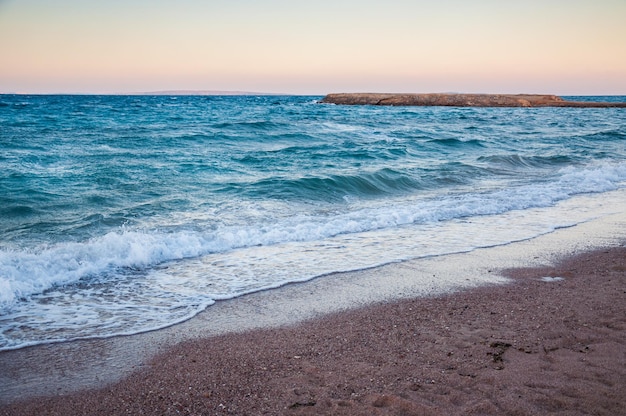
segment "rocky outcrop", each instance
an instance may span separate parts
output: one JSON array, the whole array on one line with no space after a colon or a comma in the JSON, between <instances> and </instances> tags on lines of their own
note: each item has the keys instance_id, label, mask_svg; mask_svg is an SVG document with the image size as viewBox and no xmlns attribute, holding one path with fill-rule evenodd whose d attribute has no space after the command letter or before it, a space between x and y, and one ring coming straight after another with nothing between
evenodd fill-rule
<instances>
[{"instance_id":1,"label":"rocky outcrop","mask_svg":"<svg viewBox=\"0 0 626 416\"><path fill-rule=\"evenodd\" d=\"M626 107L626 102L591 102L567 101L560 97L553 95L523 94L464 94L442 93L418 94L355 93L341 93L337 94L328 94L319 102L346 105L377 105L400 106L447 106L470 107L591 107L595 108L608 107Z\"/></svg>"}]
</instances>

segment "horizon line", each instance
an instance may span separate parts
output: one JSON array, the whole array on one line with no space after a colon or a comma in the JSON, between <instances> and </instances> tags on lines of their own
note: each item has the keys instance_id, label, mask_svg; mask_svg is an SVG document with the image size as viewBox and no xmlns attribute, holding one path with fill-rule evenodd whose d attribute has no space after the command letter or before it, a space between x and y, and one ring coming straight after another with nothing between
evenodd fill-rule
<instances>
[{"instance_id":1,"label":"horizon line","mask_svg":"<svg viewBox=\"0 0 626 416\"><path fill-rule=\"evenodd\" d=\"M337 92L329 93L314 94L308 93L285 93L231 90L188 90L182 89L180 90L133 91L131 92L0 92L0 95L48 95L107 96L324 96L330 94L334 94ZM626 93L596 94L585 93L585 94L568 93L562 94L530 92L516 92L514 93L497 93L497 95L548 95L563 96L626 96ZM362 91L358 92L340 92L355 94L363 93L372 94L415 94L415 92L383 92ZM443 92L430 92L430 94L491 94L496 95L496 93L467 93L455 91L447 91Z\"/></svg>"}]
</instances>

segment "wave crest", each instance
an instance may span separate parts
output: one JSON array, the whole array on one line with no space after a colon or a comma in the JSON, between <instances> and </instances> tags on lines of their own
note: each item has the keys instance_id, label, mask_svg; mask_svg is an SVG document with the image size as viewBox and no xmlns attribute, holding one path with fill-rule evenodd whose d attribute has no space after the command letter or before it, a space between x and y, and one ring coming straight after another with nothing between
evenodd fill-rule
<instances>
[{"instance_id":1,"label":"wave crest","mask_svg":"<svg viewBox=\"0 0 626 416\"><path fill-rule=\"evenodd\" d=\"M386 205L343 212L334 211L302 216L295 215L270 221L195 230L179 229L173 232L128 230L124 228L84 242L70 242L40 247L35 250L0 250L0 307L9 306L18 299L42 292L52 287L116 273L121 269L147 269L165 262L247 247L272 245L288 242L315 241L343 234L358 233L411 224L436 222L474 216L493 215L515 210L550 206L573 195L584 193L606 192L623 187L626 180L626 163L586 169L564 168L560 179L554 182L544 182L480 193L459 193L431 199L417 199L409 197L392 201ZM349 189L359 189L361 193L382 192L387 188L410 187L420 186L412 182L407 182L393 170L384 170L373 175L369 181L347 177L321 179L311 178L295 182L298 188L307 187L334 186L340 188L328 192L339 195Z\"/></svg>"}]
</instances>

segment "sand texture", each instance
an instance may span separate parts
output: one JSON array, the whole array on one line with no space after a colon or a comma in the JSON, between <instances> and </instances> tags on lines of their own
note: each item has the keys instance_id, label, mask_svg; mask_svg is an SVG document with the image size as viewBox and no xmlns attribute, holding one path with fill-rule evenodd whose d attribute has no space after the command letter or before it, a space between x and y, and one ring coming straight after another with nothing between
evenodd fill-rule
<instances>
[{"instance_id":1,"label":"sand texture","mask_svg":"<svg viewBox=\"0 0 626 416\"><path fill-rule=\"evenodd\" d=\"M591 108L606 108L617 107L626 108L626 102L591 102L569 101L554 95L526 94L469 94L447 93L407 94L361 93L336 93L327 95L319 102L346 105L373 105L396 106L444 106L467 107L568 107Z\"/></svg>"},{"instance_id":2,"label":"sand texture","mask_svg":"<svg viewBox=\"0 0 626 416\"><path fill-rule=\"evenodd\" d=\"M334 314L287 327L249 331L184 342L151 360L144 368L122 381L101 389L48 398L36 398L0 407L0 415L138 414L161 415L257 414L434 415L465 414L490 415L535 415L552 414L575 415L614 415L626 413L626 247L620 246L575 256L553 266L505 271L513 279L510 284L482 287L450 295L390 302Z\"/></svg>"}]
</instances>

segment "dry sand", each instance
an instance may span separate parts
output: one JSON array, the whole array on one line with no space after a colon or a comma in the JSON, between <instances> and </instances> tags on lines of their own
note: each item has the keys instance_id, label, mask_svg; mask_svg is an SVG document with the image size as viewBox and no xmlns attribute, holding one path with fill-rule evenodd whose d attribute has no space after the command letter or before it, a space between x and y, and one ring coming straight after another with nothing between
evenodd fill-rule
<instances>
[{"instance_id":1,"label":"dry sand","mask_svg":"<svg viewBox=\"0 0 626 416\"><path fill-rule=\"evenodd\" d=\"M623 213L520 243L451 256L393 265L353 274L326 277L307 284L289 286L224 303L193 320L165 331L133 337L66 343L0 353L1 415L138 414L241 414L427 414L514 414L613 415L626 413L626 276L625 217ZM466 275L471 289L428 297L420 296L408 276L427 275L440 273L440 277ZM535 267L503 271L508 266L534 265ZM501 284L500 273L510 277L506 284ZM390 277L381 284L380 276Z\"/></svg>"}]
</instances>

